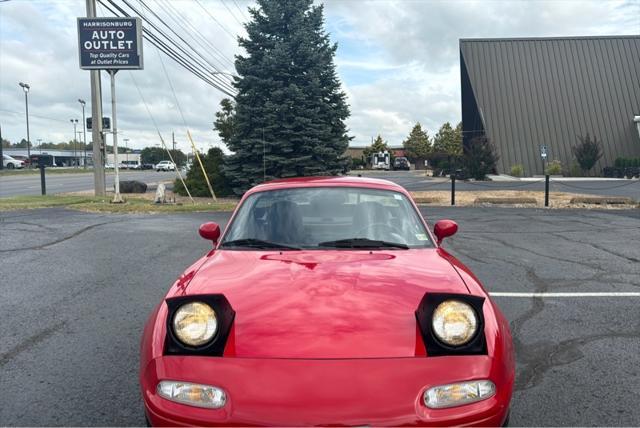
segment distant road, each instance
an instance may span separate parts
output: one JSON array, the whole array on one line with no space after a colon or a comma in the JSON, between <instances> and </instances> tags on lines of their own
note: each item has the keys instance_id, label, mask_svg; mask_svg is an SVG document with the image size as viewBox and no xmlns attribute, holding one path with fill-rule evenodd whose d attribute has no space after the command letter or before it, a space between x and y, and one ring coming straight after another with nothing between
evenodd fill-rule
<instances>
[{"instance_id":1,"label":"distant road","mask_svg":"<svg viewBox=\"0 0 640 428\"><path fill-rule=\"evenodd\" d=\"M92 171L87 173L52 173L46 175L46 184L47 194L92 190L94 188L93 175ZM0 197L4 197L30 195L41 195L39 174L26 174L24 175L16 175L0 176ZM175 172L156 172L152 170L147 170L143 171L120 171L121 180L136 180L148 183L154 183L159 181L172 180L176 177ZM108 170L106 179L107 183L107 189L112 189L114 182L114 173Z\"/></svg>"},{"instance_id":2,"label":"distant road","mask_svg":"<svg viewBox=\"0 0 640 428\"><path fill-rule=\"evenodd\" d=\"M640 180L605 180L555 181L551 180L550 187L550 192L563 192L610 196L617 196L630 197L640 202ZM397 171L379 172L362 171L363 176L385 179L396 183L410 191L451 190L451 181L445 178L436 178L426 177L416 172ZM544 182L519 181L509 182L496 181L478 182L470 182L456 181L456 191L466 191L470 190L479 191L516 190L544 191Z\"/></svg>"},{"instance_id":3,"label":"distant road","mask_svg":"<svg viewBox=\"0 0 640 428\"><path fill-rule=\"evenodd\" d=\"M640 201L640 180L599 180L595 179L586 181L566 181L552 182L550 186L551 192L564 192L611 196L625 196ZM419 173L400 171L378 172L362 171L362 175L390 180L402 186L410 191L450 190L451 184L448 179L426 177ZM47 174L47 193L52 194L66 192L93 190L93 173L78 173L76 174ZM40 179L38 174L0 176L0 197L40 194ZM544 191L544 182L529 182L525 181L507 182L468 182L456 181L456 191L473 190L477 191L514 190L525 190ZM137 180L149 183L175 179L175 172L157 172L152 171L124 171L120 173L123 180ZM113 171L108 171L107 176L107 189L113 189Z\"/></svg>"}]
</instances>

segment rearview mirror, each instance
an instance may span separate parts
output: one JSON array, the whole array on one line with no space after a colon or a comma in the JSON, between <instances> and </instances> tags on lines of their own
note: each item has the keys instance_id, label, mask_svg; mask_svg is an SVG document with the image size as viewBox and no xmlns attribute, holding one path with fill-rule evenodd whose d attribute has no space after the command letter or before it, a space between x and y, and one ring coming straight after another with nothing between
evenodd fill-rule
<instances>
[{"instance_id":1,"label":"rearview mirror","mask_svg":"<svg viewBox=\"0 0 640 428\"><path fill-rule=\"evenodd\" d=\"M436 223L434 228L434 232L438 240L438 245L440 245L444 238L454 235L457 231L458 227L457 223L451 220L445 220L440 220Z\"/></svg>"},{"instance_id":2,"label":"rearview mirror","mask_svg":"<svg viewBox=\"0 0 640 428\"><path fill-rule=\"evenodd\" d=\"M199 228L199 233L202 238L212 241L215 246L220 236L220 229L219 225L213 222L208 222L203 224Z\"/></svg>"}]
</instances>

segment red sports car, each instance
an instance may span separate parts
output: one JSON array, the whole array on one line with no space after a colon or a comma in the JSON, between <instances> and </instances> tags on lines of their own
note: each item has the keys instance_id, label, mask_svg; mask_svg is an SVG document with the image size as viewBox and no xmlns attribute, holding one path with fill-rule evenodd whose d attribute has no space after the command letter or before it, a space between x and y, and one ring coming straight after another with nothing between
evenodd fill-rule
<instances>
[{"instance_id":1,"label":"red sports car","mask_svg":"<svg viewBox=\"0 0 640 428\"><path fill-rule=\"evenodd\" d=\"M164 300L154 310L144 330L141 346L140 380L147 421L153 425L268 425L287 426L326 425L340 426L383 425L503 425L507 422L514 379L514 354L508 322L473 273L442 248L442 239L455 233L458 225L449 219L436 222L433 235L409 195L401 186L382 180L351 177L313 178L272 181L252 188L244 196L221 237L218 225L207 222L200 227L200 236L213 242L213 249L187 269L172 286Z\"/></svg>"}]
</instances>

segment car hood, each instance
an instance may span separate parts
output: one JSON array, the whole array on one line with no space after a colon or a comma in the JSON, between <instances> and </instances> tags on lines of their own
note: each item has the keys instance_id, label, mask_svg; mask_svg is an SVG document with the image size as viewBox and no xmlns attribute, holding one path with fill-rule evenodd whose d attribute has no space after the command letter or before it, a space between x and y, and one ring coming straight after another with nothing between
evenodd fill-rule
<instances>
[{"instance_id":1,"label":"car hood","mask_svg":"<svg viewBox=\"0 0 640 428\"><path fill-rule=\"evenodd\" d=\"M465 283L443 254L436 249L385 251L237 251L225 250L212 252L188 283L183 282L171 290L169 296L209 294L224 294L236 313L233 328L225 351L238 357L269 358L366 358L415 356L423 347L416 325L415 310L426 292L468 293Z\"/></svg>"}]
</instances>

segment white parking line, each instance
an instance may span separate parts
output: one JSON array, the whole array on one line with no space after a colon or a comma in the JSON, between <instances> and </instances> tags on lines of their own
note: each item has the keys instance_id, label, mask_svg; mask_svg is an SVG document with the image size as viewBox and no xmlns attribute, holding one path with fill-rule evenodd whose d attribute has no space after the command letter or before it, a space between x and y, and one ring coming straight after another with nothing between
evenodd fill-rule
<instances>
[{"instance_id":1,"label":"white parking line","mask_svg":"<svg viewBox=\"0 0 640 428\"><path fill-rule=\"evenodd\" d=\"M522 297L526 298L537 297L541 298L548 297L552 298L557 297L640 297L640 292L492 292L489 294L493 297Z\"/></svg>"}]
</instances>

